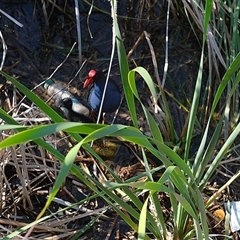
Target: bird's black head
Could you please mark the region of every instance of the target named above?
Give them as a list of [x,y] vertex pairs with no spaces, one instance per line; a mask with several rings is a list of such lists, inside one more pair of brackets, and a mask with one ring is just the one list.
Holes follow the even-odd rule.
[[105,76],[103,72],[102,71],[90,70],[88,74],[88,76],[84,83],[83,88],[85,88],[89,85],[93,83],[98,83],[105,82]]

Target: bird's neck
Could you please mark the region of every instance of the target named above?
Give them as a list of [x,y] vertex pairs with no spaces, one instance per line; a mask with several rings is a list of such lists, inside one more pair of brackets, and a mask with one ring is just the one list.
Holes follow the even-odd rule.
[[98,92],[101,92],[102,93],[104,89],[105,83],[106,82],[98,82],[94,84],[94,90]]

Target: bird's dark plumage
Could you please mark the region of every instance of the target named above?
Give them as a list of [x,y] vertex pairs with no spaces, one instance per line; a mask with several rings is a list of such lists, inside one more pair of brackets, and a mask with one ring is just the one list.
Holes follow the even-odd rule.
[[72,102],[71,98],[65,98],[59,101],[59,107],[62,111],[66,119],[68,119],[70,121],[78,122],[89,123],[93,123],[93,120],[86,116],[80,113],[76,112],[72,110]]
[[[102,71],[90,70],[88,74],[88,77],[84,83],[83,88],[85,88],[92,83],[93,83],[93,88],[89,95],[89,100],[88,98],[91,107],[93,111],[98,112],[99,112],[99,110],[103,94],[105,83],[105,79],[106,79]],[[121,94],[119,89],[115,82],[111,80],[109,80],[107,87],[103,105],[102,110],[102,112],[113,112],[119,107],[121,100]]]

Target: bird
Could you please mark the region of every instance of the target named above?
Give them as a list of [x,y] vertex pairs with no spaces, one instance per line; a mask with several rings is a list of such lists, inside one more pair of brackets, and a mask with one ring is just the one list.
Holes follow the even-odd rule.
[[72,103],[73,105],[71,98],[64,98],[59,101],[59,107],[63,113],[65,118],[70,121],[86,123],[94,123],[94,122],[90,117],[86,116],[85,115],[78,112],[73,111],[72,108]]
[[[93,69],[89,71],[88,76],[83,85],[83,89],[87,87],[91,84],[93,84],[93,87],[89,95],[88,100],[91,107],[92,113],[93,116],[99,112],[102,99],[106,80],[104,73],[100,71],[93,70]],[[109,113],[113,112],[119,107],[121,100],[121,94],[119,88],[115,82],[111,79],[110,79],[107,86],[100,116],[102,116],[102,113]]]

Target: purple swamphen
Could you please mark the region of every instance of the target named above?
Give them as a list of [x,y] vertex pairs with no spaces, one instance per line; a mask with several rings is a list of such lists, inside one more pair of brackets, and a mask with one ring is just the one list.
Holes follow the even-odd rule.
[[[93,113],[97,113],[99,112],[102,99],[103,95],[104,88],[106,80],[104,73],[102,71],[90,70],[88,74],[88,76],[84,83],[83,88],[86,88],[88,85],[93,84],[93,87],[89,95],[88,99],[93,112]],[[121,100],[121,94],[119,89],[117,85],[114,81],[110,79],[108,83],[102,108],[102,113],[108,113],[113,112],[119,107]]]

